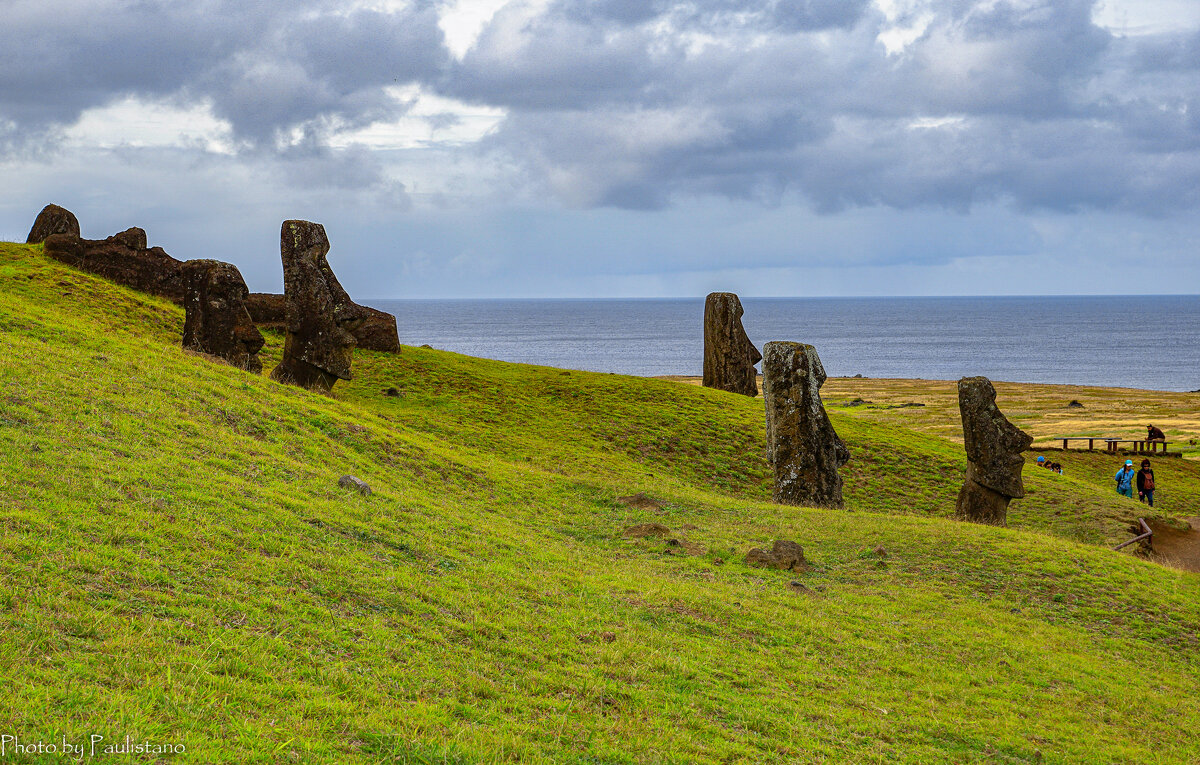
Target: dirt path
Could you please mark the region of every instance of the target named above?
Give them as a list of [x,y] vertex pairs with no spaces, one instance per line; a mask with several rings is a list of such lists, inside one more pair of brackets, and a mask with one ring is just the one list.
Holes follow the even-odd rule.
[[1200,572],[1200,516],[1186,519],[1192,528],[1186,530],[1180,530],[1151,520],[1147,522],[1153,531],[1152,544],[1154,550],[1152,558],[1162,563],[1191,571]]

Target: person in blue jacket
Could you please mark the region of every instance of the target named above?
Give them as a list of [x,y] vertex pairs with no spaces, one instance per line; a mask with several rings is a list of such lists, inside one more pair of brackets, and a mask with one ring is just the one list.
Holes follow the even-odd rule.
[[1136,474],[1133,468],[1133,464],[1131,460],[1126,460],[1124,466],[1118,470],[1115,476],[1118,493],[1133,499],[1133,481]]

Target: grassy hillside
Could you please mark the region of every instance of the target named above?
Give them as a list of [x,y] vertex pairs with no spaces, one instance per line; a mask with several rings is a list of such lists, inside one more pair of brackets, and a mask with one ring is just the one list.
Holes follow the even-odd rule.
[[[938,435],[835,410],[834,423],[852,447],[844,512],[773,506],[762,451],[762,402],[668,382],[496,363],[424,349],[356,356],[356,379],[326,397],[283,386],[178,349],[181,310],[46,260],[35,246],[0,245],[0,596],[0,727],[25,741],[85,741],[89,734],[187,746],[169,762],[1017,762],[1191,762],[1200,757],[1195,731],[1200,723],[1200,578],[1089,544],[1127,536],[1121,526],[1140,511],[1076,469],[1061,477],[1027,471],[1031,497],[1013,505],[1014,529],[991,529],[947,520],[964,466],[960,448]],[[779,537],[801,542],[814,568],[801,574],[748,568],[744,554]],[[625,539],[622,530],[648,520],[669,526],[669,538]],[[368,498],[337,488],[345,472],[370,482]],[[643,491],[657,502],[633,507],[618,498]],[[1196,482],[1195,464],[1180,460],[1178,482]],[[265,352],[267,369],[278,357],[281,341],[273,336]],[[12,761],[59,762],[58,756],[18,755]]]

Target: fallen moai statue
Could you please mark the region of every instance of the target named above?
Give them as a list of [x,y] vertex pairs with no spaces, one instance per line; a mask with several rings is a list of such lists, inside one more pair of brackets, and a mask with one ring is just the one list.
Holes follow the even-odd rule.
[[261,372],[262,365],[257,355],[265,341],[251,320],[244,303],[248,290],[239,270],[231,264],[213,260],[187,260],[182,267],[185,295],[184,301],[185,319],[182,342],[183,347],[222,358],[237,367],[255,373]]
[[996,391],[990,380],[982,376],[963,378],[958,381],[959,403],[968,464],[965,479],[956,503],[956,516],[970,521],[1001,526],[1006,525],[1007,507],[1012,499],[1025,497],[1022,479],[1023,453],[1032,443],[1032,437],[1007,420],[995,405]]
[[336,278],[326,258],[330,245],[323,225],[301,220],[287,220],[281,226],[281,256],[283,265],[286,306],[286,337],[282,361],[271,373],[272,379],[323,392],[329,391],[338,379],[351,380],[351,362],[356,340],[352,332],[366,319],[366,312],[351,300]]
[[763,374],[764,378],[763,390],[766,413],[767,455],[774,472],[774,501],[785,504],[839,507],[843,505],[842,480],[838,471],[850,458],[850,451],[831,425],[818,391],[827,378],[814,346],[791,342],[770,342],[764,348]]
[[183,302],[184,294],[182,262],[172,257],[159,247],[147,248],[145,232],[139,228],[131,228],[102,240],[81,239],[77,234],[61,233],[49,235],[44,242],[44,251],[47,256],[72,267],[107,278],[122,285],[165,298],[179,304]]
[[758,396],[756,364],[762,359],[762,355],[749,339],[741,322],[744,311],[737,294],[715,292],[708,295],[705,302],[704,329],[703,386],[751,396]]
[[43,243],[47,237],[56,234],[66,234],[76,237],[80,237],[80,228],[77,218],[71,211],[54,204],[47,204],[38,215],[27,237],[26,244]]
[[[400,348],[396,320],[393,315],[367,306],[358,305],[367,316],[360,325],[352,329],[358,347],[367,350],[390,352],[398,352]],[[264,329],[277,329],[286,330],[286,296],[269,293],[250,293],[246,305],[255,324]]]

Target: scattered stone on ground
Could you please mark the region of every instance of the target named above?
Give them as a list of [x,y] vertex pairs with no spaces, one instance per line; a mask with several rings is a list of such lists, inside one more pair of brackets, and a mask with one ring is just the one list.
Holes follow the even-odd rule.
[[1068,403],[1067,408],[1084,408],[1083,404],[1077,400],[1073,400]]
[[994,525],[1006,525],[1007,507],[1011,499],[1025,497],[1021,474],[1024,462],[1023,452],[1031,445],[1032,437],[1010,422],[995,405],[996,390],[987,377],[960,378],[958,385],[960,408],[968,464],[965,479],[956,504],[956,514],[963,519]]
[[254,373],[260,372],[263,366],[257,355],[264,343],[262,336],[252,322],[244,304],[248,290],[238,269],[230,263],[202,259],[186,261],[182,267],[185,296],[184,302],[185,314],[182,342],[183,347],[222,358],[235,366]]
[[47,204],[37,216],[25,242],[32,244],[40,243],[50,236],[56,234],[63,234],[77,238],[81,235],[78,221],[75,215],[67,209],[54,204]]
[[161,247],[145,248],[145,233],[138,229],[130,229],[103,240],[86,240],[72,234],[53,234],[44,240],[44,251],[47,256],[72,267],[107,278],[120,284],[182,304],[184,297],[182,262],[170,256]]
[[650,537],[662,537],[669,533],[670,529],[666,526],[659,523],[649,522],[631,526],[624,530],[623,534],[624,538],[635,539]]
[[356,477],[351,475],[344,475],[339,479],[338,484],[340,488],[354,490],[365,496],[372,493],[371,489],[367,483]]
[[783,504],[839,507],[843,505],[842,482],[838,469],[850,459],[849,450],[832,426],[822,403],[819,390],[826,380],[826,374],[814,346],[791,342],[770,342],[765,347],[763,390],[766,414],[767,456],[774,472],[774,501]]
[[616,634],[610,631],[600,632],[601,633],[590,632],[577,635],[578,640],[582,643],[589,644],[593,644],[599,642],[609,644],[616,641]]
[[703,336],[704,348],[702,385],[707,387],[756,397],[758,393],[756,365],[763,357],[749,339],[742,325],[743,308],[737,295],[733,293],[713,292],[706,297],[703,325]]
[[338,379],[351,380],[352,356],[356,341],[352,331],[365,321],[367,313],[351,300],[336,278],[326,259],[330,244],[322,224],[299,220],[286,220],[281,226],[281,246],[286,302],[286,338],[282,361],[271,373],[272,379],[327,393]]
[[673,538],[667,541],[664,551],[666,554],[675,555],[685,554],[692,555],[700,555],[704,553],[704,549],[700,546],[685,539]]
[[787,586],[789,590],[797,594],[813,594],[812,590],[801,582],[797,580],[790,580]]
[[888,552],[886,550],[883,546],[876,546],[872,551],[877,557],[884,558],[888,556]]
[[698,528],[696,525],[689,523],[680,526],[680,531],[686,531],[695,530]]
[[390,387],[384,390],[384,395],[388,397],[400,397],[400,393],[398,389],[394,387]]
[[861,398],[856,398],[844,404],[844,406],[850,407],[854,407],[873,404],[873,402],[865,400]]
[[644,492],[639,492],[632,495],[618,497],[617,502],[635,509],[660,511],[663,506],[660,502],[650,497]]
[[804,556],[803,548],[797,542],[784,540],[776,540],[770,552],[757,548],[751,549],[746,555],[745,563],[751,566],[785,570],[800,571],[808,570],[810,566]]

